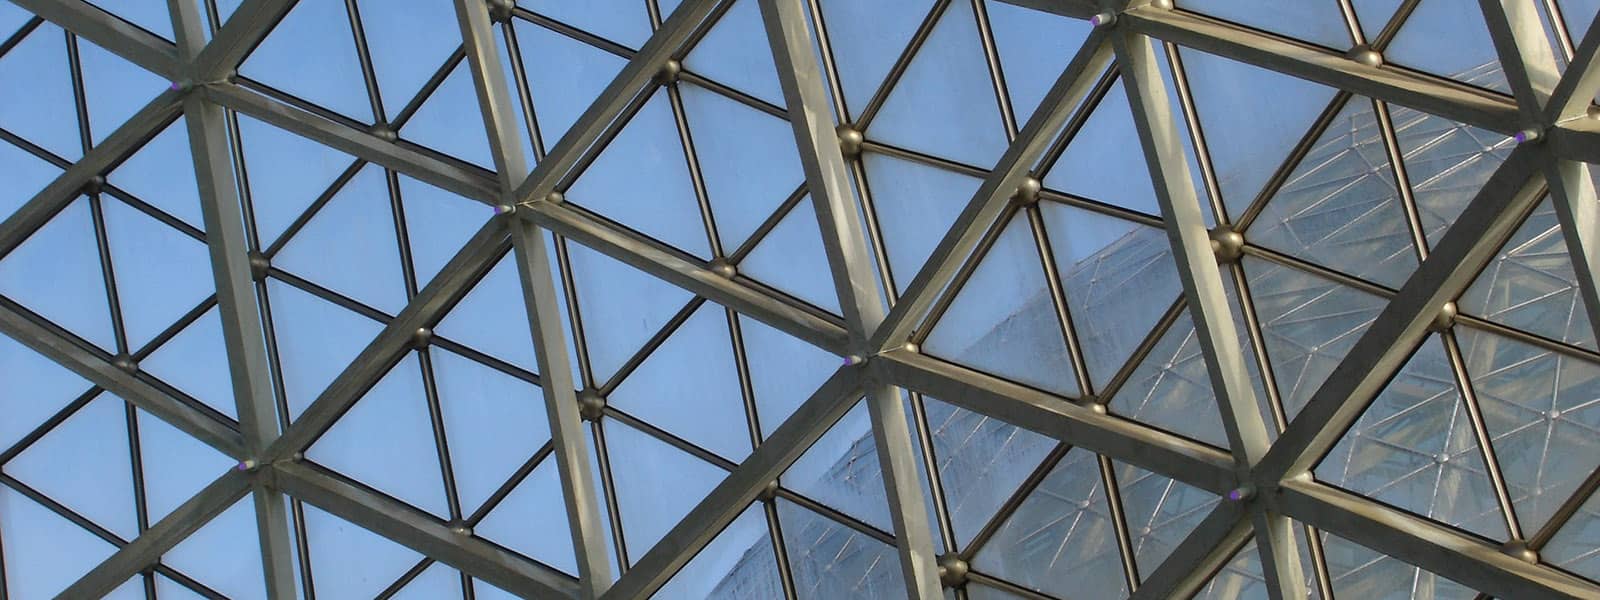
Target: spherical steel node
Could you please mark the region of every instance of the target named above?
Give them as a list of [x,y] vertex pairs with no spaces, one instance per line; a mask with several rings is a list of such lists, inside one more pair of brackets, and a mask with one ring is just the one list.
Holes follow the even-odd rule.
[[412,347],[416,349],[421,349],[426,347],[430,344],[433,333],[429,327],[419,327],[413,333],[410,340]]
[[469,527],[462,523],[457,523],[450,527],[450,531],[455,534],[465,536],[473,536],[473,530]]
[[123,371],[130,373],[136,373],[138,370],[138,365],[130,355],[124,354],[120,354],[112,359],[112,365]]
[[376,137],[384,141],[390,142],[394,142],[398,140],[398,135],[395,130],[384,124],[375,124],[369,128],[369,132]]
[[545,201],[550,204],[560,204],[565,202],[565,198],[563,193],[558,191],[553,191],[545,196]]
[[946,554],[938,557],[939,574],[941,583],[947,587],[957,587],[966,583],[970,569],[969,563],[955,554]]
[[1382,65],[1384,61],[1383,56],[1377,51],[1367,46],[1357,46],[1349,51],[1346,56],[1350,59],[1354,61],[1367,66],[1376,67]]
[[681,62],[675,59],[669,59],[663,63],[661,67],[657,72],[655,76],[656,83],[660,85],[666,85],[677,81],[682,71],[682,66]]
[[1526,542],[1514,540],[1502,544],[1500,548],[1501,552],[1508,555],[1528,563],[1536,564],[1540,561],[1538,553],[1527,546]]
[[1438,464],[1442,464],[1447,463],[1450,459],[1449,454],[1441,453],[1434,456],[1434,462]]
[[861,153],[864,142],[864,135],[860,131],[845,125],[841,125],[836,128],[836,133],[839,139],[840,147],[841,151],[846,158],[852,158],[857,156]]
[[304,461],[305,457],[304,453],[299,451],[292,453],[290,457],[292,461],[297,462]]
[[1591,104],[1587,109],[1586,113],[1589,118],[1597,120],[1600,120],[1600,105]]
[[1042,188],[1042,183],[1036,178],[1030,176],[1024,178],[1018,186],[1012,197],[1016,201],[1022,204],[1030,204],[1036,202],[1039,197],[1039,193]]
[[920,346],[913,342],[907,342],[902,345],[901,349],[907,352],[914,353],[920,353]]
[[247,256],[251,272],[252,279],[256,281],[261,281],[265,279],[270,269],[270,261],[265,255],[258,251],[250,251]]
[[1311,471],[1307,470],[1286,478],[1287,481],[1292,481],[1302,483],[1308,483],[1316,481],[1314,475]]
[[604,408],[606,407],[606,401],[596,390],[586,389],[578,393],[577,399],[581,418],[588,421],[598,421],[603,415]]
[[1169,9],[1173,8],[1173,0],[1155,0],[1149,5],[1156,8],[1165,9]]
[[767,483],[758,494],[758,500],[771,502],[776,499],[780,486],[778,480],[774,479]]
[[514,4],[514,0],[489,0],[489,15],[492,20],[503,23],[510,20],[513,12]]
[[1236,261],[1242,256],[1245,240],[1241,233],[1230,228],[1219,227],[1210,231],[1209,235],[1212,247],[1217,259],[1222,262],[1229,263]]
[[105,186],[106,180],[103,175],[94,175],[85,182],[83,188],[83,193],[88,194],[97,194],[101,192]]
[[724,258],[719,257],[711,260],[708,264],[708,269],[720,276],[726,278],[732,278],[737,274],[737,270],[734,265],[730,263]]
[[1436,315],[1430,326],[1431,330],[1438,332],[1449,330],[1454,325],[1459,314],[1458,308],[1455,302],[1451,301],[1444,304]]
[[1087,405],[1086,405],[1088,409],[1097,414],[1103,415],[1108,413],[1108,409],[1106,405],[1100,402],[1091,399]]

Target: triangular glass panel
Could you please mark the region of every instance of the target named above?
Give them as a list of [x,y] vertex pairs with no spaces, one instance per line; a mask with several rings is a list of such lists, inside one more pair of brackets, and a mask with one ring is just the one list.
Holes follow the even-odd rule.
[[694,138],[695,148],[721,244],[725,253],[733,253],[804,181],[790,124],[698,86],[682,84],[679,88]]
[[162,562],[194,578],[201,583],[231,599],[244,600],[267,598],[264,581],[255,510],[252,500],[247,497],[238,501],[231,507],[216,516],[162,556]]
[[945,4],[936,4],[930,0],[915,0],[894,4],[840,0],[822,0],[819,17],[825,24],[849,115],[849,121],[855,121],[882,85],[897,59],[907,47],[917,29],[929,16],[930,9],[945,10]]
[[121,202],[104,200],[101,205],[125,333],[130,347],[141,348],[157,335],[215,292],[208,251],[205,244],[178,231]]
[[[361,0],[356,3],[383,105],[388,115],[394,115],[407,105],[461,42],[455,14],[448,3],[425,2],[405,5],[404,9],[396,9],[392,3],[376,0]],[[481,125],[481,119],[475,109],[466,114]]]
[[322,511],[309,504],[304,504],[304,523],[307,560],[311,566],[309,576],[317,598],[336,598],[374,597],[416,564],[421,557],[415,552],[375,533]]
[[1035,241],[1026,218],[1019,214],[1010,221],[944,312],[932,326],[931,332],[922,345],[928,353],[1062,395],[1075,396],[1080,393],[1073,371],[1061,324],[1047,284]]
[[[622,68],[626,61],[615,55],[539,25],[516,18],[513,23],[541,135],[545,148],[554,148],[556,144]],[[544,2],[554,8],[569,4],[558,0]],[[628,1],[626,10],[633,10],[637,4]]]
[[181,120],[167,127],[115,168],[108,176],[107,181],[143,201],[197,229],[205,229],[187,129]]
[[763,441],[777,428],[831,376],[840,361],[838,357],[754,319],[740,315],[738,320],[760,427]]
[[1358,544],[1330,534],[1323,533],[1323,546],[1333,590],[1337,598],[1430,598],[1436,600],[1470,600],[1479,596],[1477,592],[1446,578],[1410,565],[1395,558],[1383,555]]
[[381,379],[306,451],[306,457],[378,490],[439,516],[449,515],[429,411],[428,392],[416,354],[408,354]]
[[783,486],[824,505],[881,530],[890,531],[892,527],[876,443],[872,434],[869,413],[865,402],[860,402],[837,422],[786,470],[779,480]]
[[0,4],[0,37],[8,38],[28,22],[37,17],[11,2],[6,4]]
[[6,550],[3,556],[7,590],[13,598],[52,598],[117,550],[110,544],[9,487],[0,485],[0,546]]
[[168,9],[168,4],[159,0],[93,0],[93,4],[114,15],[150,32],[169,40],[173,39],[171,15]]
[[1182,8],[1261,29],[1289,37],[1317,44],[1336,50],[1343,50],[1350,47],[1351,40],[1338,4],[1331,2],[1301,2],[1245,4],[1223,0],[1179,0],[1178,5]]
[[1579,291],[1570,253],[1550,199],[1546,198],[1510,239],[1457,303],[1462,310],[1504,325],[1589,349],[1595,349],[1594,331],[1583,299]]
[[1007,422],[951,405],[925,395],[923,401],[945,502],[956,535],[955,546],[964,549],[1056,444],[1055,441]]
[[1150,215],[1161,215],[1146,160],[1139,146],[1129,102],[1120,79],[1104,95],[1072,138],[1057,161],[1044,176],[1043,183],[1046,187]]
[[1266,346],[1264,350],[1269,358],[1286,414],[1293,419],[1386,305],[1383,299],[1302,271],[1246,256],[1242,261]]
[[1313,470],[1319,480],[1492,539],[1505,539],[1507,533],[1462,397],[1457,390],[1445,348],[1437,338],[1425,342],[1330,453]]
[[509,254],[500,260],[434,328],[435,333],[453,341],[458,342],[532,373],[537,371],[537,359],[532,337],[523,308],[521,284],[518,279],[516,259]]
[[492,210],[476,202],[401,174],[398,178],[412,263],[418,288],[424,288],[465,244],[492,214]]
[[944,5],[943,12],[928,38],[915,55],[866,132],[869,138],[936,156],[986,168],[994,164],[1007,147],[1006,131],[1002,123],[974,14],[968,6]]
[[726,600],[750,598],[778,598],[784,595],[778,564],[764,513],[759,506],[751,506],[721,532],[651,597],[660,599],[695,598]]
[[1404,163],[1422,226],[1430,245],[1435,245],[1510,152],[1516,141],[1512,138],[1397,105],[1389,106],[1399,146],[1404,156]]
[[1092,27],[1087,22],[1063,17],[1017,5],[1001,2],[984,2],[980,5],[986,9],[992,36],[997,47],[1000,61],[1018,128],[1024,127],[1061,72],[1082,45]]
[[977,191],[982,181],[972,177],[883,154],[863,153],[862,159],[876,217],[897,291],[902,293],[919,272],[939,242]]
[[436,346],[429,351],[440,399],[440,406],[456,484],[463,512],[470,514],[480,506],[526,461],[550,439],[542,394],[537,386]]
[[474,86],[470,66],[463,60],[454,68],[401,128],[399,134],[402,138],[491,170],[494,166]]
[[233,394],[231,374],[218,309],[212,308],[177,333],[139,363],[140,370],[150,374],[230,418],[237,419],[236,404]]
[[[566,192],[567,199],[656,239],[702,258],[710,258],[706,232],[671,107],[665,94],[658,94],[649,99]],[[638,190],[650,190],[649,201],[641,201]]]
[[838,598],[894,598],[907,597],[896,551],[891,541],[870,536],[787,500],[779,498],[777,505],[784,543],[798,597],[803,600],[824,600]]
[[[115,340],[100,257],[96,245],[96,235],[90,200],[80,198],[70,204],[10,253],[0,260],[0,293],[103,349],[115,351]],[[51,285],[38,285],[47,280]]]
[[1594,580],[1600,580],[1600,539],[1595,538],[1600,529],[1600,495],[1592,494],[1540,551],[1540,560]]
[[1451,0],[1425,0],[1416,6],[1384,52],[1384,61],[1415,68],[1426,72],[1504,93],[1510,91],[1481,11],[1463,10]]
[[[79,38],[77,42],[79,64],[82,74],[92,144],[97,145],[166,88],[170,84],[161,78],[120,58],[106,50]],[[164,3],[157,2],[163,22],[170,23]]]
[[576,575],[577,568],[557,466],[553,460],[544,460],[511,490],[509,494],[474,527],[475,534],[564,572]]
[[1148,577],[1193,530],[1219,501],[1219,497],[1205,491],[1128,464],[1114,462],[1117,483],[1136,563],[1142,577]]
[[[347,11],[341,2],[320,1],[297,3],[239,67],[240,74],[362,122],[371,123],[374,119]],[[316,68],[306,68],[307,56],[316,56]]]
[[389,314],[395,314],[404,307],[407,296],[388,190],[382,170],[368,165],[347,182],[272,259],[273,265]]
[[279,244],[279,238],[289,227],[341,174],[352,167],[354,160],[347,155],[257,120],[242,116],[238,119],[244,166],[248,173],[248,184],[255,225],[263,247]]
[[1562,504],[1600,463],[1600,402],[1600,366],[1584,359],[1543,349],[1506,337],[1466,327],[1455,328],[1465,363],[1523,532],[1538,532]]
[[133,539],[139,532],[136,516],[135,494],[129,446],[127,405],[120,399],[108,394],[101,394],[33,443],[5,465],[6,473],[80,515],[124,539]]
[[460,571],[433,561],[389,598],[400,600],[440,600],[448,598],[461,598],[462,580]]
[[1182,291],[1165,230],[1053,202],[1039,203],[1057,271],[1094,386],[1100,388],[1118,371]]
[[785,106],[785,101],[771,54],[759,50],[768,47],[768,42],[757,0],[736,0],[732,5],[685,57],[683,63],[687,69],[777,106]]
[[1256,244],[1385,285],[1399,288],[1418,264],[1404,207],[1398,194],[1392,168],[1372,103],[1362,97],[1352,98],[1265,207],[1245,235]]
[[6,451],[75,398],[90,388],[90,382],[7,336],[0,334],[0,381],[7,381],[8,392],[0,395],[0,413],[7,417],[0,421],[0,452]]
[[1032,590],[1060,597],[1108,598],[1126,596],[1128,592],[1100,467],[1095,455],[1075,448],[1069,452],[978,552],[972,562],[974,568]]
[[604,439],[613,485],[612,493],[619,508],[621,527],[631,563],[643,556],[726,475],[725,471],[673,447],[656,438],[613,419],[604,422]]
[[572,270],[572,284],[577,293],[577,306],[583,325],[583,333],[593,378],[599,382],[605,382],[691,299],[688,292],[648,275],[612,258],[576,244],[569,244],[569,260]]
[[841,312],[837,295],[812,201],[809,196],[795,205],[737,266],[741,274],[755,279],[822,309],[837,314]]
[[153,524],[165,517],[227,470],[234,467],[236,463],[213,448],[149,413],[140,410],[136,412],[145,501],[149,522]]
[[717,305],[706,303],[696,310],[606,397],[609,405],[734,462],[741,462],[752,450],[737,367],[729,334],[726,310]]
[[6,141],[0,141],[0,172],[4,172],[8,178],[7,185],[0,188],[0,218],[8,218],[63,172],[60,168]]
[[1185,311],[1164,333],[1127,379],[1126,383],[1115,392],[1108,407],[1110,412],[1165,430],[1222,448],[1229,446],[1202,353],[1189,313]]
[[639,48],[651,34],[649,15],[644,6],[632,0],[598,0],[581,3],[574,3],[563,0],[522,0],[522,4],[540,14],[632,48]]
[[[1204,133],[1220,193],[1230,215],[1241,215],[1334,97],[1334,90],[1310,82],[1186,48],[1180,53],[1200,125]],[[1251,90],[1271,90],[1271,94],[1251,93]],[[1248,119],[1237,118],[1240,113],[1251,115]]]
[[291,418],[296,418],[382,329],[380,324],[277,280],[269,280],[267,285],[278,356]]
[[0,57],[0,127],[69,161],[77,161],[83,152],[77,118],[72,118],[70,107],[76,106],[65,33],[55,24],[45,23],[35,29]]

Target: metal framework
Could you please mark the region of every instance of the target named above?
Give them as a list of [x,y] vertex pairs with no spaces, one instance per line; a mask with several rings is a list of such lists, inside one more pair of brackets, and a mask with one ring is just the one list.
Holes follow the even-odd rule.
[[[157,574],[211,598],[222,594],[162,562],[163,556],[243,497],[254,504],[265,597],[315,596],[307,577],[306,506],[313,506],[414,550],[425,558],[380,594],[389,597],[436,562],[458,570],[465,598],[477,580],[523,597],[646,598],[658,591],[752,506],[766,529],[782,595],[808,598],[783,511],[799,506],[870,544],[892,544],[908,598],[976,597],[979,588],[1035,599],[1071,595],[984,569],[982,551],[1073,456],[1091,452],[1122,592],[1143,599],[1229,594],[1219,581],[1256,568],[1270,598],[1328,597],[1342,585],[1330,568],[1329,545],[1344,539],[1494,598],[1595,598],[1600,584],[1542,554],[1600,489],[1600,459],[1537,525],[1518,509],[1517,468],[1499,453],[1468,337],[1491,333],[1576,361],[1600,362],[1583,343],[1525,330],[1457,306],[1547,198],[1575,281],[1574,320],[1600,339],[1600,207],[1589,163],[1600,161],[1600,17],[1582,40],[1571,38],[1556,1],[1482,0],[1479,4],[1510,95],[1383,62],[1381,53],[1419,2],[1406,2],[1381,33],[1368,40],[1349,1],[1333,2],[1349,22],[1349,53],[1177,8],[1170,1],[1006,0],[1094,26],[1029,117],[1018,121],[984,0],[937,0],[865,106],[849,106],[822,0],[754,0],[776,69],[783,107],[707,77],[682,63],[735,8],[733,0],[686,0],[669,14],[647,1],[652,34],[635,49],[501,0],[454,0],[462,45],[404,108],[376,106],[371,127],[234,72],[298,4],[293,0],[244,0],[224,23],[212,1],[169,0],[172,42],[84,0],[11,0],[34,16],[0,54],[46,21],[174,84],[70,163],[32,144],[23,147],[64,168],[0,224],[0,263],[83,194],[96,203],[132,197],[105,177],[168,126],[183,120],[198,187],[215,294],[145,347],[131,347],[118,325],[117,348],[102,348],[7,297],[0,297],[0,333],[88,380],[95,389],[0,455],[1,467],[103,390],[239,462],[161,520],[146,523],[141,479],[139,536],[124,540],[6,473],[0,483],[101,536],[118,550],[66,587],[60,598],[97,598],[136,578],[153,597]],[[365,164],[385,172],[395,211],[400,205],[397,176],[412,178],[492,207],[494,215],[422,286],[410,270],[405,306],[390,316],[281,269],[253,228],[239,130],[242,115],[355,157],[323,202]],[[1275,190],[1288,189],[1342,106],[1370,99],[1415,268],[1396,283],[1371,280],[1255,239]],[[1323,474],[1317,467],[1434,342],[1445,356],[1448,396],[1459,400],[1471,460],[1480,460],[1496,536]],[[1162,229],[1182,293],[1109,379],[1092,374],[1085,359],[1088,317],[1067,300],[1041,203],[1055,203]],[[1061,325],[1076,393],[1064,396],[923,348],[1013,221],[1033,235],[1050,282],[1042,301]],[[1200,51],[1339,90],[1335,99],[1246,210],[1224,205],[1181,55]],[[972,11],[1008,144],[993,166],[974,166],[884,142],[872,127],[939,22],[953,11]],[[604,400],[694,314],[709,307],[726,316],[754,450],[735,463]],[[459,505],[430,365],[447,348],[539,386],[550,440],[481,510]],[[305,456],[392,369],[412,355],[422,361],[450,514],[431,514]],[[651,237],[563,196],[654,97],[672,110],[710,246],[710,258]],[[681,88],[691,85],[790,123],[804,181],[738,248],[722,244]],[[1295,408],[1269,354],[1257,265],[1299,272],[1375,298],[1372,322],[1347,332],[1349,347]],[[590,365],[571,252],[582,246],[694,295],[611,376]],[[727,475],[648,548],[626,541],[606,434],[617,423],[724,470]],[[379,320],[382,328],[293,419],[286,403],[267,281],[282,282]],[[988,467],[1031,470],[973,533],[959,532],[930,406],[936,401],[1050,443],[1041,463]],[[1518,141],[1442,231],[1426,233],[1398,137],[1401,110]],[[1149,216],[1040,184],[1113,85],[1122,85],[1160,211]],[[866,157],[877,154],[982,180],[915,274],[892,271]],[[627,63],[554,144],[541,137],[516,35],[522,25],[547,28],[620,56]],[[780,477],[859,403],[866,406],[889,521],[875,525],[812,497]],[[1119,411],[1116,395],[1185,323],[1213,397],[1222,439],[1208,443]],[[543,460],[555,463],[576,567],[570,574],[480,537],[473,528]],[[844,358],[844,363],[783,421],[757,424],[745,318]],[[513,261],[524,305],[501,307],[501,318],[530,324],[537,375],[435,334],[434,329],[502,259]],[[220,316],[237,419],[220,414],[140,368],[139,362],[212,307]],[[757,279],[740,262],[807,201],[814,216],[838,314]],[[493,171],[394,136],[458,64],[470,71]],[[1200,507],[1160,561],[1136,561],[1143,534],[1129,520],[1126,489],[1136,471],[1223,498]],[[379,97],[358,7],[346,1],[369,96]],[[29,552],[5,540],[0,556]],[[0,600],[8,597],[0,562]]]

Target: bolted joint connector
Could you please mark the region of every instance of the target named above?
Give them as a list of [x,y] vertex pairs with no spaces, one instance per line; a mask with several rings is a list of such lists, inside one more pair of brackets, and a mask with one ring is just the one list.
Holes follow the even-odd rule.
[[550,204],[555,205],[561,204],[565,202],[565,198],[563,193],[559,191],[553,191],[545,196],[544,201]]
[[1089,18],[1090,25],[1094,27],[1107,27],[1115,24],[1117,17],[1115,13],[1107,11],[1094,15]]
[[605,399],[599,395],[598,390],[586,389],[579,392],[577,396],[580,417],[584,420],[597,423],[602,417],[607,403]]
[[1244,238],[1242,234],[1230,228],[1220,226],[1209,231],[1210,245],[1218,261],[1222,263],[1232,263],[1237,261],[1241,258],[1245,244]]
[[1531,564],[1537,564],[1539,561],[1539,555],[1536,551],[1528,547],[1527,543],[1523,541],[1513,540],[1502,544],[1500,548],[1501,552],[1505,554]]
[[111,362],[113,366],[127,373],[133,374],[138,372],[139,368],[137,362],[129,354],[119,354],[113,358]]
[[1367,45],[1353,46],[1353,48],[1346,52],[1346,57],[1351,60],[1360,64],[1371,67],[1376,67],[1380,66],[1384,63],[1384,59],[1381,53]]
[[768,482],[757,494],[757,500],[764,502],[773,502],[777,497],[780,487],[779,481],[775,479]]
[[491,20],[500,23],[510,22],[515,4],[513,0],[488,0],[488,13]]
[[1456,303],[1452,301],[1442,305],[1429,326],[1429,330],[1435,332],[1442,332],[1450,330],[1455,323],[1459,314],[1459,310]]
[[97,174],[85,181],[82,189],[82,193],[89,195],[97,194],[101,192],[106,184],[106,178],[102,175]]
[[1256,490],[1253,485],[1245,484],[1226,493],[1225,497],[1228,501],[1235,502],[1245,502],[1253,499],[1256,495]]
[[865,140],[862,132],[847,125],[839,125],[835,130],[838,138],[841,152],[846,159],[852,159],[858,157],[861,153]]
[[186,94],[190,92],[196,87],[192,80],[184,79],[182,80],[172,81],[169,85],[169,90],[182,94]]
[[1541,131],[1535,128],[1527,128],[1517,132],[1511,137],[1519,144],[1526,144],[1541,141],[1544,137]]
[[1030,176],[1024,178],[1019,184],[1011,197],[1013,201],[1021,205],[1025,205],[1034,203],[1038,201],[1040,192],[1042,188],[1042,182],[1038,179]]
[[737,275],[737,270],[735,266],[722,257],[711,259],[708,264],[708,269],[719,276],[730,279]]
[[652,81],[657,85],[667,85],[677,82],[682,72],[682,66],[681,62],[675,59],[669,59],[663,63],[654,76]]
[[388,142],[397,142],[398,136],[396,130],[385,124],[380,123],[372,125],[369,129],[369,133],[382,140]]
[[844,357],[842,362],[844,366],[854,366],[862,364],[866,362],[865,358],[859,355],[852,354]]
[[942,584],[946,587],[954,588],[962,586],[967,582],[970,571],[969,563],[954,553],[939,556],[937,560],[939,577]]
[[247,459],[237,463],[235,467],[236,470],[244,472],[252,472],[258,469],[260,465],[255,459]]
[[270,260],[261,252],[252,250],[247,255],[252,279],[257,282],[265,280],[271,267]]
[[498,204],[493,206],[492,210],[493,214],[497,216],[510,214],[515,212],[517,206],[509,204]]
[[468,526],[463,522],[453,522],[450,527],[449,530],[454,534],[462,536],[470,536],[474,535],[472,528]]
[[433,337],[433,333],[431,329],[427,327],[419,327],[413,333],[409,341],[411,348],[419,350],[427,348],[431,342],[431,338]]

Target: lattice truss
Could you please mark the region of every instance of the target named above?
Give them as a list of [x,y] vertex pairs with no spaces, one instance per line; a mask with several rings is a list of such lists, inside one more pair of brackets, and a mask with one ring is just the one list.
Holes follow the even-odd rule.
[[1589,164],[1600,160],[1600,33],[1592,0],[1231,2],[911,0],[380,1],[374,0],[12,0],[0,14],[0,599],[66,598],[1067,598],[1600,598],[1599,204]]

